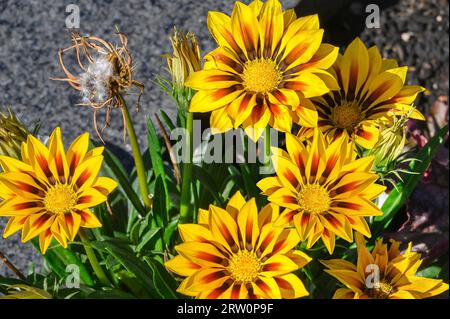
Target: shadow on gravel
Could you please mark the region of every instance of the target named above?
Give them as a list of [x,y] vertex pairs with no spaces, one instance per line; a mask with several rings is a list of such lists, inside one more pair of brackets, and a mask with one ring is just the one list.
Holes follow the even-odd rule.
[[346,46],[366,28],[366,19],[370,12],[366,13],[366,7],[370,4],[376,4],[382,10],[397,4],[400,0],[332,0],[303,0],[294,8],[299,16],[304,16],[318,13],[320,19],[321,27],[325,29],[325,38],[326,42],[339,46]]

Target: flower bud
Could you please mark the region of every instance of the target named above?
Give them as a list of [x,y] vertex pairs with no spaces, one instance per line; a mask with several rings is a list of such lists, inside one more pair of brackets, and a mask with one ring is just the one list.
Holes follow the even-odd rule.
[[28,131],[20,121],[10,109],[7,113],[0,112],[0,156],[7,156],[16,158],[20,158],[21,154],[21,148],[22,142],[26,142]]
[[375,163],[376,167],[387,167],[401,155],[406,142],[406,124],[408,117],[406,116],[398,117],[392,116],[394,117],[384,118],[379,121],[380,131],[380,135],[378,141],[372,150],[370,154],[375,156]]
[[170,39],[173,49],[173,54],[167,54],[166,56],[169,70],[172,76],[172,80],[174,87],[183,88],[185,82],[189,75],[201,69],[201,62],[200,51],[198,43],[194,33],[183,33],[174,28],[174,31]]

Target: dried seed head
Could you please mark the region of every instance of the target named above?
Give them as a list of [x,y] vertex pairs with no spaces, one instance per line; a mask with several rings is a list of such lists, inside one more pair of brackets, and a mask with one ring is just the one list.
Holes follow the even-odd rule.
[[88,67],[86,71],[80,75],[80,84],[83,104],[100,104],[110,98],[111,91],[110,85],[111,77],[113,74],[113,69],[112,65],[105,54],[98,54],[98,56],[94,57],[92,63]]
[[22,142],[26,142],[28,131],[25,127],[21,122],[10,109],[7,113],[0,112],[0,155],[3,156],[3,155],[16,158],[20,158],[21,154],[21,148]]
[[[72,87],[81,92],[81,105],[91,106],[94,110],[94,127],[100,138],[103,140],[97,125],[97,111],[101,109],[106,109],[106,122],[101,131],[109,126],[110,113],[112,108],[123,108],[123,102],[122,96],[127,93],[132,87],[136,87],[140,90],[137,100],[137,110],[139,110],[139,102],[145,86],[133,79],[133,60],[128,48],[128,39],[123,33],[117,32],[120,44],[116,45],[97,37],[89,36],[83,37],[76,33],[72,33],[72,45],[66,49],[59,50],[59,62],[67,78],[53,78],[53,80],[67,81]],[[69,53],[74,53],[73,58],[77,62],[80,69],[73,72],[69,71],[62,58]]]
[[196,37],[194,33],[181,33],[175,27],[173,33],[170,39],[173,49],[173,53],[164,55],[167,59],[168,67],[172,77],[173,85],[180,88],[184,87],[184,84],[189,75],[201,69],[201,59],[199,46]]

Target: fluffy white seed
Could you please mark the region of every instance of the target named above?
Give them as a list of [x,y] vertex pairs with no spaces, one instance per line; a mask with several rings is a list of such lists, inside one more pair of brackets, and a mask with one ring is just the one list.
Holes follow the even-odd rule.
[[104,102],[108,98],[110,78],[113,74],[113,69],[111,64],[104,53],[93,58],[93,62],[89,66],[86,71],[80,75],[81,92],[82,98],[83,103],[93,103],[98,104]]

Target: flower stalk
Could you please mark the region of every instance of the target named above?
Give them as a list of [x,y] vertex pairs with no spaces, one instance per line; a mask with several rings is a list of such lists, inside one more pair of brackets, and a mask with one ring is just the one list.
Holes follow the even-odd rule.
[[270,126],[267,126],[265,129],[264,149],[264,164],[266,168],[270,168],[270,164],[271,146],[271,141],[270,130]]
[[86,254],[95,274],[103,286],[111,286],[111,283],[102,268],[98,260],[92,247],[91,246],[90,241],[87,235],[84,231],[85,230],[80,230],[79,235],[83,246],[86,252]]
[[193,113],[188,112],[186,120],[186,131],[187,135],[186,142],[186,148],[188,151],[188,155],[187,162],[184,163],[183,168],[180,209],[180,223],[186,223],[191,221],[192,217],[190,213],[191,212],[190,205],[190,201],[191,197],[190,194],[192,178],[192,170],[193,148]]
[[145,205],[147,208],[151,208],[152,202],[149,196],[148,186],[147,181],[147,176],[144,165],[143,158],[141,153],[139,144],[131,117],[125,100],[120,93],[118,96],[119,101],[120,101],[129,138],[136,167],[140,191]]

